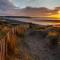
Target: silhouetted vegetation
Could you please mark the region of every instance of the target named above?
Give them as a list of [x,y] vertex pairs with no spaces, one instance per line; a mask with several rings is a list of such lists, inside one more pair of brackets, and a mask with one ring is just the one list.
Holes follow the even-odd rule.
[[[60,60],[60,57],[57,57],[57,55],[60,56],[60,42],[59,44],[60,40],[60,28],[59,27],[57,28],[58,27],[48,26],[41,26],[30,23],[26,23],[16,24],[10,24],[5,22],[1,22],[0,27],[0,39],[3,40],[1,39],[5,40],[6,45],[5,46],[5,50],[6,48],[5,53],[5,59],[8,60],[55,60],[56,57],[56,60]],[[3,43],[4,45],[4,42]]]

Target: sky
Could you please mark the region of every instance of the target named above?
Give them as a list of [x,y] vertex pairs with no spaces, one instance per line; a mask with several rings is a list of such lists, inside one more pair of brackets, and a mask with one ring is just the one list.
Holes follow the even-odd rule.
[[1,9],[4,10],[9,9],[13,9],[14,7],[13,3],[12,3],[8,0],[0,0],[0,11]]
[[60,6],[60,0],[10,0],[14,5],[20,8],[24,8],[28,6],[31,7],[46,7],[52,9],[58,6]]
[[[13,15],[29,15],[30,14],[30,15],[37,15],[38,16],[38,15],[42,15],[44,12],[43,13],[41,13],[41,10],[39,10],[40,9],[40,7],[47,7],[47,8],[51,8],[51,9],[57,6],[57,7],[60,6],[60,0],[0,0],[0,16],[1,14],[13,14]],[[35,9],[35,10],[34,9],[31,10],[31,9],[21,9],[21,8],[25,8],[25,7],[39,7],[38,9]],[[46,14],[47,15],[48,12],[47,13],[45,12],[44,16]],[[47,9],[48,11],[50,11],[50,9]],[[16,7],[18,7],[16,11]],[[45,8],[43,9],[46,10]],[[38,10],[39,10],[39,11]],[[11,12],[12,12],[12,13]]]

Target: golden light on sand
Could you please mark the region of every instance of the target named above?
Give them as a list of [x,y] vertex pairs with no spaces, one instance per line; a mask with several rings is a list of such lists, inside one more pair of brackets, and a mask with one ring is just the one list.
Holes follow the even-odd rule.
[[60,11],[58,11],[58,14],[60,14]]
[[56,19],[60,19],[60,12],[59,10],[56,14],[47,16],[47,17]]

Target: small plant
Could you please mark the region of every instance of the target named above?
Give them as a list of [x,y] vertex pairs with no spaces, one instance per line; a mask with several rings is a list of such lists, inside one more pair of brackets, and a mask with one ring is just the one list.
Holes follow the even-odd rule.
[[6,32],[2,31],[0,31],[0,38],[3,38],[6,34]]

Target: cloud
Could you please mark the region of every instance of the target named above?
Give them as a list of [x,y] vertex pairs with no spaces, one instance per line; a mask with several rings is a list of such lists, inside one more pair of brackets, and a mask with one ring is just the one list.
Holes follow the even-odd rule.
[[[49,14],[54,13],[58,10],[60,9],[60,7],[58,7],[53,10],[50,10],[51,9],[45,8],[45,7],[36,8],[37,7],[33,8],[33,7],[27,7],[23,9],[19,9],[19,8],[18,9],[15,9],[16,7],[14,5],[13,2],[9,1],[9,0],[0,0],[0,15],[11,15],[14,16],[15,15],[15,16],[46,16],[46,15],[49,15]],[[33,1],[34,2],[35,1],[35,2],[38,2],[37,0],[26,0],[27,1],[30,2]],[[22,3],[21,0],[19,0],[19,3],[21,2]],[[42,0],[39,1],[41,2]],[[14,0],[15,1],[15,0]],[[16,0],[17,1],[17,0]],[[25,1],[25,0],[24,0]],[[51,0],[50,1],[51,1]]]
[[18,16],[44,16],[48,15],[49,12],[50,14],[51,10],[49,9],[44,7],[38,8],[27,7],[27,8],[22,9],[18,9],[6,10],[5,13],[9,14],[7,15]]
[[0,9],[3,10],[13,9],[15,6],[10,2],[8,1],[10,0],[0,0]]
[[60,0],[13,0],[13,3],[17,6],[21,8],[24,8],[28,6],[31,7],[42,7],[53,8],[57,6],[60,6]]
[[26,7],[27,8],[20,9],[16,9],[8,10],[7,12],[11,14],[9,15],[21,16],[34,16],[38,17],[43,16],[47,16],[52,14],[56,14],[60,9],[60,7],[57,7],[53,10],[43,7],[38,8]]

